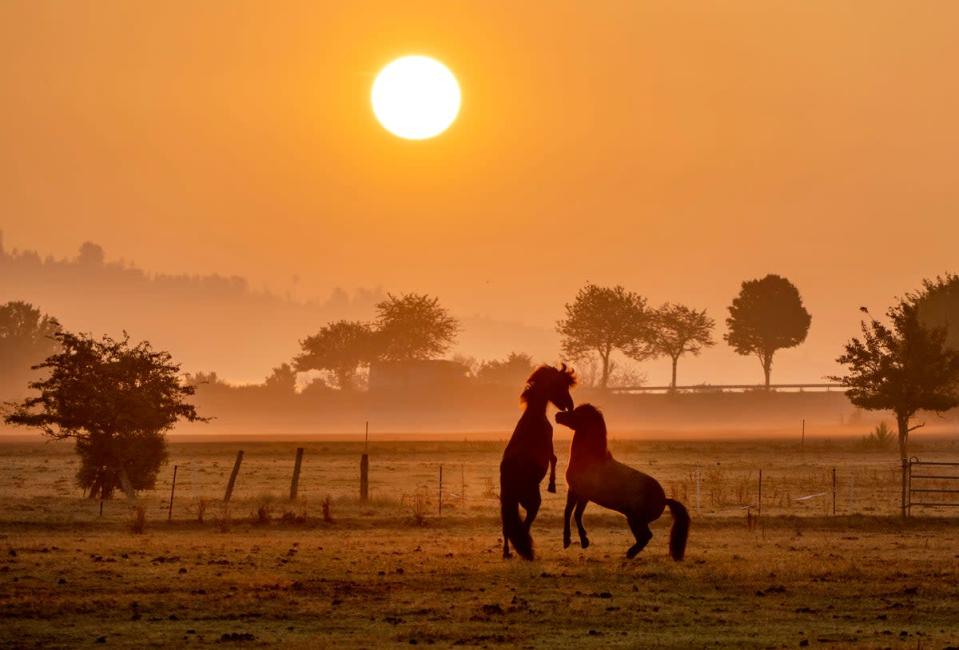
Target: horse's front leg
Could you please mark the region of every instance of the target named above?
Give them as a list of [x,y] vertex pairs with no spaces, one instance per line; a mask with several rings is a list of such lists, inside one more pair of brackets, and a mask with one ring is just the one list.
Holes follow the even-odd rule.
[[577,498],[573,492],[569,489],[567,496],[566,506],[564,512],[563,545],[564,549],[569,547],[571,544],[571,524],[570,522],[573,511],[577,501]]
[[583,514],[589,500],[584,499],[579,499],[575,507],[575,513],[574,513],[582,548],[585,549],[589,547],[589,541],[582,520]]
[[556,493],[556,470],[557,458],[551,449],[549,462],[550,464],[550,469],[549,480],[547,488],[547,491],[551,493]]

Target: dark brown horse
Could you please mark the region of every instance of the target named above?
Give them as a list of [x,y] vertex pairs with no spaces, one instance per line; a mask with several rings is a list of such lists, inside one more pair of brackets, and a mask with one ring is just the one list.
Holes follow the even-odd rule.
[[678,562],[684,558],[690,524],[689,512],[680,502],[667,498],[661,484],[652,477],[614,460],[608,449],[605,421],[600,411],[590,404],[583,404],[572,411],[557,413],[556,422],[574,430],[567,473],[568,495],[564,518],[564,549],[571,544],[570,516],[575,506],[575,516],[582,548],[588,548],[589,542],[582,521],[583,512],[589,500],[625,515],[636,542],[625,554],[632,559],[646,546],[653,536],[648,524],[659,518],[668,505],[674,520],[670,533],[669,548],[671,557]]
[[[553,447],[553,428],[546,415],[549,402],[562,410],[571,410],[574,404],[569,391],[575,383],[575,374],[563,364],[560,368],[544,365],[535,370],[529,378],[521,396],[525,409],[504,452],[500,470],[500,492],[503,533],[503,558],[511,558],[510,543],[522,557],[529,560],[534,559],[530,529],[541,503],[540,484],[549,469],[550,475],[548,491],[555,492],[555,474],[556,458]],[[520,504],[526,510],[525,520],[521,520],[519,514]]]

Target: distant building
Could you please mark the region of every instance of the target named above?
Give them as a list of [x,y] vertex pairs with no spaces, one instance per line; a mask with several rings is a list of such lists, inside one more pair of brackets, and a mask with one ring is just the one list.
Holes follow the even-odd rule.
[[465,387],[468,382],[468,368],[459,362],[444,360],[413,360],[411,361],[379,361],[371,364],[369,375],[369,390],[371,394],[386,395],[393,394],[406,395],[445,392]]

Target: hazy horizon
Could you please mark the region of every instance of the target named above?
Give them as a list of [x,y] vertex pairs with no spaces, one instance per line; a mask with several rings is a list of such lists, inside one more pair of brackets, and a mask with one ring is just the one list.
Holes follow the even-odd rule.
[[[0,300],[26,300],[59,319],[67,329],[118,336],[125,330],[135,339],[148,339],[158,347],[172,351],[188,373],[216,371],[221,378],[235,384],[259,384],[275,366],[291,360],[301,340],[327,322],[340,318],[372,320],[378,300],[404,289],[383,287],[345,289],[336,285],[327,295],[306,296],[282,295],[265,286],[257,288],[244,277],[215,274],[205,276],[194,273],[163,274],[140,268],[132,259],[107,257],[103,269],[79,266],[66,273],[30,266],[16,277],[0,278]],[[449,356],[466,356],[481,361],[502,358],[513,351],[531,354],[537,362],[551,362],[560,358],[560,338],[553,323],[524,323],[477,313],[465,315],[454,312],[463,327]],[[760,383],[761,375],[753,357],[739,357],[721,339],[725,326],[720,315],[715,333],[717,345],[699,357],[685,356],[681,365],[680,384]],[[617,361],[646,385],[666,385],[669,377],[668,359],[660,358],[638,362],[619,356]],[[800,354],[803,346],[779,352],[775,369],[776,382],[819,383],[824,378],[795,375],[788,379],[780,376],[789,362],[808,355]],[[716,358],[723,362],[754,361],[732,375],[717,370]],[[58,259],[42,251],[36,251],[38,261],[76,265],[77,254]],[[32,249],[11,245],[0,230],[0,237],[7,255],[21,256]],[[182,319],[168,321],[170,314],[190,314],[195,327],[184,327]],[[248,323],[236,310],[250,312],[259,322]],[[232,316],[236,331],[223,331]],[[562,305],[557,305],[556,319],[561,317]]]

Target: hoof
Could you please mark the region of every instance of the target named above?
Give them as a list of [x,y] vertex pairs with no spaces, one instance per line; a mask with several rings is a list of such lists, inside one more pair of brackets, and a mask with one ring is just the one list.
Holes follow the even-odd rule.
[[551,493],[556,493],[557,491],[555,483],[550,483],[547,488],[547,491]]
[[583,537],[582,539],[581,537],[581,546],[583,549],[587,549],[589,547],[590,543],[590,542],[587,538]]
[[626,557],[627,559],[631,559],[635,558],[638,554],[640,550],[631,548],[626,552]]
[[564,549],[568,549],[570,547],[571,543],[571,538],[567,537],[563,539],[563,547]]
[[503,558],[504,560],[508,560],[513,558],[513,554],[512,553],[507,551],[503,553]]

